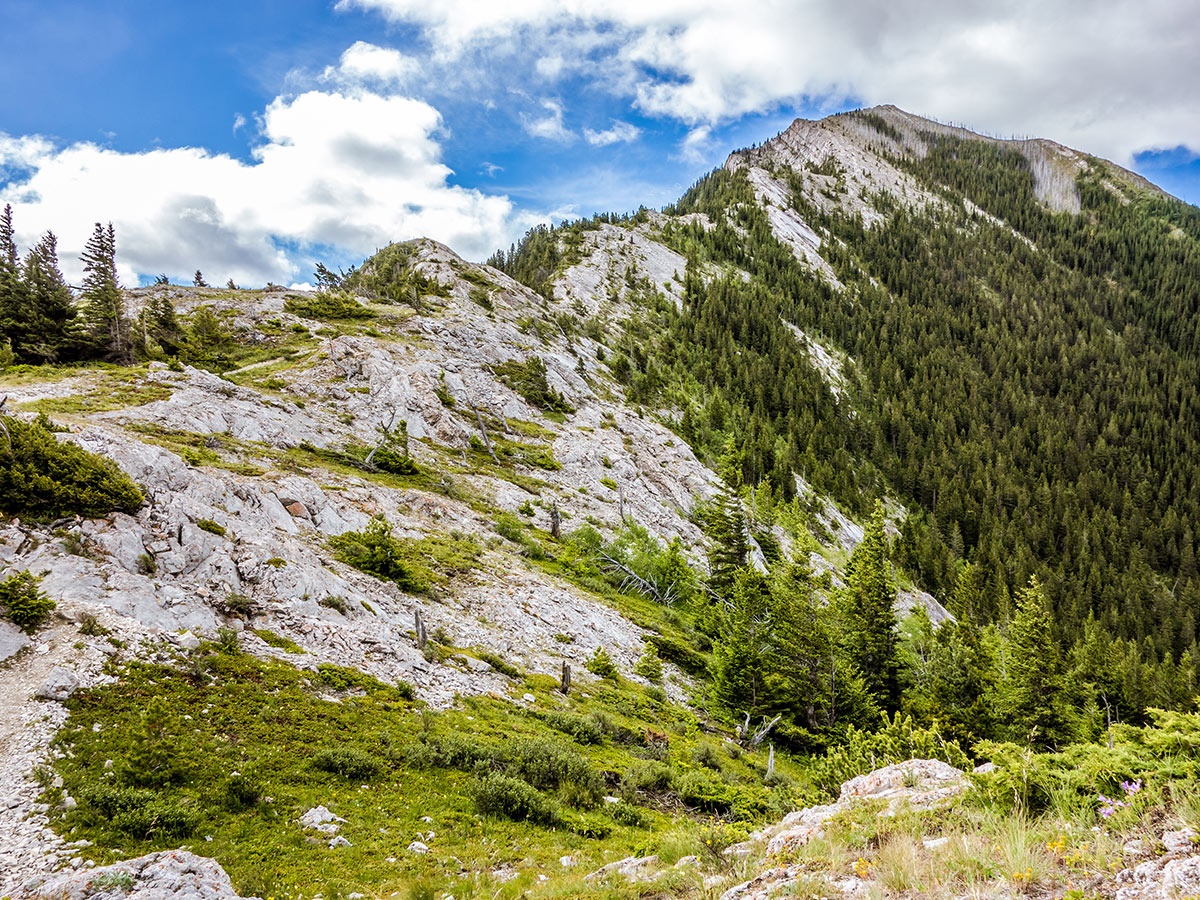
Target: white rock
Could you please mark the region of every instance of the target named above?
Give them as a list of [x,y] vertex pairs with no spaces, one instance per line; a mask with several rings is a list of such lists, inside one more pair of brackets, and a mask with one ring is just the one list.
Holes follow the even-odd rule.
[[424,843],[420,841],[413,841],[408,845],[407,850],[412,853],[419,854],[424,854],[428,853],[430,848]]
[[73,671],[60,667],[53,667],[38,691],[36,696],[46,699],[59,701],[66,700],[79,687],[79,678]]

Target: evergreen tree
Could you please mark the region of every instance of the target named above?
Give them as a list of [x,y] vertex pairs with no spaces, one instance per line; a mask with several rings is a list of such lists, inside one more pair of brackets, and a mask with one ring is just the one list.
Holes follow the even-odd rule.
[[718,597],[730,598],[739,571],[747,565],[750,550],[745,517],[739,492],[741,484],[740,457],[732,437],[729,437],[721,464],[722,488],[704,522],[704,531],[709,540],[709,587]]
[[194,275],[193,284],[196,287],[208,287],[208,285],[204,278],[200,269],[197,269]]
[[25,334],[22,338],[19,354],[30,362],[53,362],[64,352],[74,349],[76,342],[74,327],[76,312],[72,295],[59,269],[56,237],[48,231],[26,257],[23,275],[25,302]]
[[863,539],[855,550],[847,567],[845,588],[840,592],[839,605],[842,621],[841,646],[848,661],[857,667],[878,703],[887,711],[899,709],[900,697],[897,621],[894,610],[896,588],[889,571],[888,547],[884,527],[885,518],[882,503],[877,501],[873,515],[865,529]]
[[96,350],[110,359],[125,360],[129,355],[129,344],[121,290],[116,270],[115,230],[110,222],[106,227],[96,222],[92,236],[86,243],[81,259],[85,272],[82,294],[82,316],[89,336]]
[[27,321],[28,315],[25,287],[21,279],[19,260],[15,239],[11,205],[6,205],[0,216],[0,337],[18,358],[22,358],[22,346],[29,333]]
[[772,600],[769,583],[763,573],[744,567],[736,575],[725,616],[725,623],[720,638],[714,645],[714,690],[721,703],[735,713],[756,716],[770,707],[769,684],[776,658],[771,619]]
[[1074,725],[1061,654],[1054,638],[1040,583],[1035,575],[1016,598],[1016,611],[1007,636],[1007,679],[999,687],[998,713],[1010,736],[1019,742],[1042,748],[1061,746],[1071,738]]

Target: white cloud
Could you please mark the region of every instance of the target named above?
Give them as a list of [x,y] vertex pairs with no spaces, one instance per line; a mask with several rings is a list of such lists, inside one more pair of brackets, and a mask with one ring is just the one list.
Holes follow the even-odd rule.
[[358,40],[343,52],[338,65],[326,67],[322,75],[322,80],[341,85],[364,85],[388,87],[403,85],[419,71],[417,60],[392,48],[385,48]]
[[854,3],[831,0],[519,0],[499,5],[492,0],[340,0],[338,5],[378,11],[391,20],[421,26],[441,59],[476,51],[530,58],[564,58],[564,72],[584,74],[606,90],[628,97],[646,114],[676,119],[690,125],[712,124],[799,101],[894,103],[911,111],[966,123],[996,133],[1036,134],[1126,161],[1140,148],[1200,145],[1200,115],[1195,87],[1200,81],[1200,23],[1193,4],[1174,0],[1014,0],[1005,4],[980,0],[870,0]]
[[639,128],[630,123],[618,120],[614,120],[612,127],[603,131],[596,131],[589,128],[584,129],[584,136],[587,142],[594,146],[606,146],[617,143],[630,142],[636,140],[641,132]]
[[564,126],[564,111],[562,105],[557,101],[550,99],[541,100],[540,106],[547,113],[543,116],[521,115],[522,126],[528,134],[534,137],[566,143],[574,140],[576,135]]
[[95,220],[115,222],[122,277],[163,272],[182,275],[199,268],[216,284],[231,278],[240,284],[296,282],[309,276],[308,261],[332,251],[361,257],[390,241],[429,235],[476,259],[511,240],[513,206],[506,196],[493,196],[449,184],[450,170],[441,162],[441,115],[423,101],[351,85],[355,71],[377,80],[390,71],[386,57],[361,49],[342,58],[350,63],[338,76],[347,86],[276,98],[261,115],[262,140],[248,162],[197,148],[158,149],[126,154],[87,142],[60,147],[42,138],[0,136],[0,170],[13,180],[0,186],[0,202],[13,202],[19,241],[28,247],[44,229],[56,231],[64,270],[70,278],[79,278],[77,258]]
[[706,125],[701,125],[691,129],[680,143],[679,155],[682,160],[692,163],[702,163],[712,151],[711,128]]

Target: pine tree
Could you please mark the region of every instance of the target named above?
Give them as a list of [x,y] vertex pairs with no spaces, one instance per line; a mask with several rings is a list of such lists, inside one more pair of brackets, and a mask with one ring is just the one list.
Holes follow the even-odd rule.
[[763,573],[744,567],[738,572],[733,586],[721,636],[714,646],[714,690],[721,703],[735,713],[748,713],[755,717],[769,707],[769,683],[775,658],[770,619],[772,600],[769,583]]
[[1041,586],[1035,575],[1016,598],[1016,611],[1007,636],[1007,680],[999,687],[998,714],[1013,739],[1038,747],[1056,747],[1070,740],[1073,728],[1062,658],[1053,636],[1051,619],[1046,610]]
[[196,287],[208,287],[208,285],[204,278],[200,269],[197,269],[194,275],[193,284]]
[[845,588],[840,592],[839,605],[842,616],[841,645],[848,661],[860,670],[866,683],[880,705],[888,711],[898,710],[900,702],[899,668],[897,621],[894,610],[896,587],[890,576],[887,541],[884,528],[884,512],[882,503],[877,501],[873,516],[864,530],[863,539],[855,550],[847,567]]
[[730,436],[719,468],[723,481],[722,488],[704,524],[704,531],[709,540],[709,588],[720,597],[727,598],[731,595],[738,571],[747,565],[750,551],[746,523],[739,491],[741,485],[740,460],[736,445]]
[[96,222],[92,236],[86,243],[81,259],[85,272],[82,296],[82,314],[89,336],[98,352],[114,360],[123,360],[129,357],[129,344],[121,290],[116,270],[115,230],[110,222],[106,227]]
[[0,341],[18,359],[22,358],[22,346],[27,336],[27,305],[25,287],[21,279],[18,254],[15,242],[11,205],[6,205],[0,217]]
[[23,276],[26,310],[27,333],[22,341],[20,354],[29,361],[53,362],[64,352],[73,349],[77,340],[74,330],[76,311],[71,293],[59,269],[56,236],[48,231],[26,257]]

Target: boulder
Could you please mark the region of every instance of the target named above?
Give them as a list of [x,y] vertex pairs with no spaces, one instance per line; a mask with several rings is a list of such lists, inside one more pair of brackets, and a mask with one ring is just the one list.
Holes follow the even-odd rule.
[[60,667],[54,667],[50,672],[37,693],[38,698],[59,701],[67,700],[79,685],[79,678],[73,671]]
[[[215,860],[198,856],[188,851],[174,850],[155,853],[107,866],[51,876],[47,879],[31,881],[15,892],[12,900],[90,900],[122,896],[124,900],[160,900],[167,897],[185,898],[189,900],[238,900],[239,896],[233,888],[228,875]],[[114,884],[124,885],[120,893],[114,893]]]

